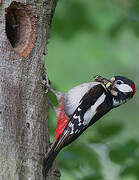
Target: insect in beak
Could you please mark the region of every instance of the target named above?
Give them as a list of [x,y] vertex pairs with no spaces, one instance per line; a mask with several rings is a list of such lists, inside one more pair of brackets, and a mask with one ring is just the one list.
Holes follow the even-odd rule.
[[113,96],[117,96],[119,94],[114,90],[113,86],[115,79],[113,76],[110,80],[109,80],[101,76],[98,75],[94,77],[94,79],[96,82],[100,82],[101,83],[105,86],[108,91],[110,91]]

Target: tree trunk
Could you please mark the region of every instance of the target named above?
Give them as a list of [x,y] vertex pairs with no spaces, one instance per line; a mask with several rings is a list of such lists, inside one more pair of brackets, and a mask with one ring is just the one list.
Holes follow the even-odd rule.
[[[0,0],[0,180],[42,180],[42,165],[44,153],[49,145],[48,118],[49,99],[48,94],[45,94],[42,85],[43,75],[45,74],[44,63],[45,48],[48,41],[50,24],[56,6],[57,0],[20,0],[21,3],[10,0]],[[56,164],[54,164],[52,169],[48,175],[47,180],[59,180],[60,178]]]

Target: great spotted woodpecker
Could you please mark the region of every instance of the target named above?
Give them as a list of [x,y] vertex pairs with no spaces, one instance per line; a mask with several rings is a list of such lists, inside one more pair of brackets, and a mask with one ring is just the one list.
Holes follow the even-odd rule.
[[133,81],[121,76],[117,76],[113,77],[109,80],[100,76],[96,76],[94,82],[85,83],[75,87],[67,92],[68,93],[63,93],[54,91],[50,86],[49,90],[53,92],[56,96],[58,100],[59,104],[58,108],[53,107],[56,113],[57,117],[57,127],[55,133],[55,139],[46,154],[44,160],[43,171],[43,175],[45,178],[47,174],[60,150],[72,142],[82,134],[87,128],[93,124],[98,120],[104,115],[112,109],[119,106],[124,103],[128,100],[132,98],[135,93],[135,85]]

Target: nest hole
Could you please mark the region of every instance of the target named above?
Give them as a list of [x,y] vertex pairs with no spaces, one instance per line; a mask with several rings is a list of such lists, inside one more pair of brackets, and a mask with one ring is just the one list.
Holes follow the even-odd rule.
[[16,9],[14,12],[14,8],[13,10],[9,10],[7,13],[6,18],[6,34],[13,48],[17,46],[16,45],[19,40],[19,34],[20,36],[19,27],[20,20],[16,15]]
[[18,2],[14,1],[10,4],[10,6],[5,10],[6,12],[6,33],[7,37],[11,44],[15,52],[19,55],[23,57],[27,57],[29,55],[33,48],[36,35],[35,26],[36,22],[36,18],[33,14],[29,6],[28,5],[24,5]]

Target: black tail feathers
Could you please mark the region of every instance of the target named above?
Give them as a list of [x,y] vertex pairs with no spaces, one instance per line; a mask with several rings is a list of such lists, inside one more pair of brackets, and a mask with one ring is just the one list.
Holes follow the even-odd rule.
[[46,179],[46,176],[50,168],[51,168],[54,161],[55,160],[58,153],[58,152],[53,150],[52,148],[47,154],[45,159],[44,157],[43,163],[43,167],[42,171],[43,177],[44,180]]

